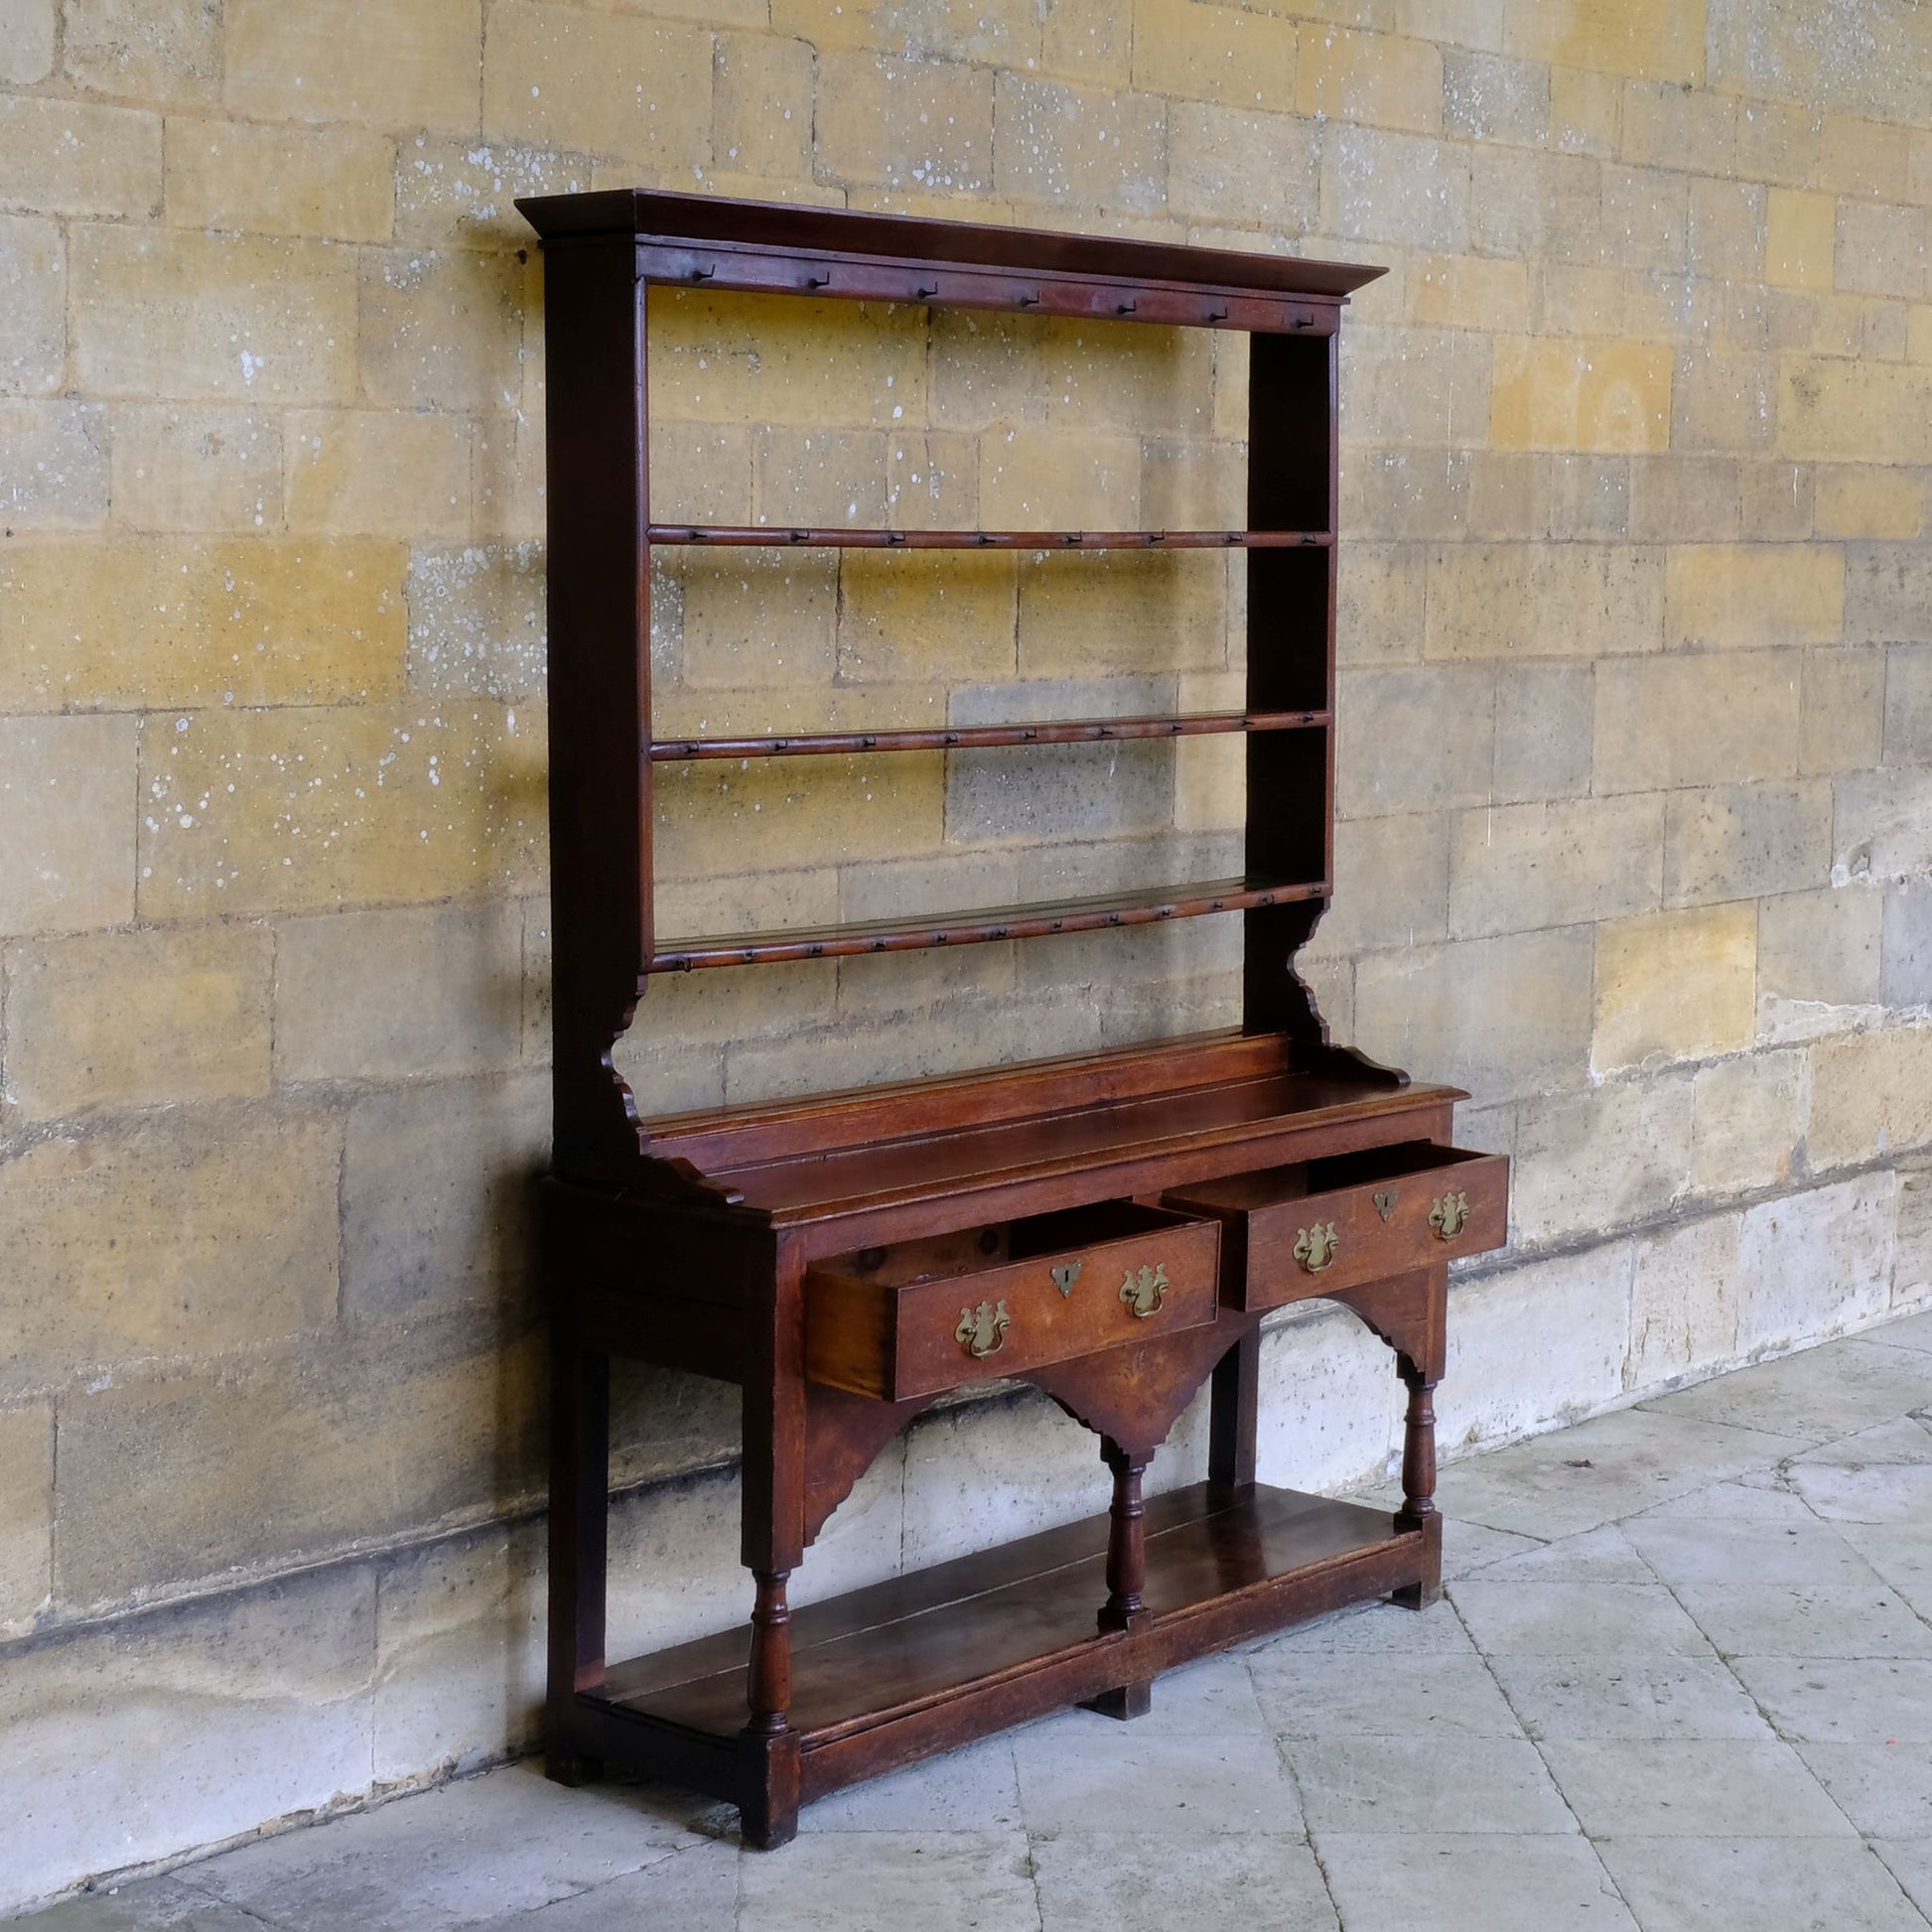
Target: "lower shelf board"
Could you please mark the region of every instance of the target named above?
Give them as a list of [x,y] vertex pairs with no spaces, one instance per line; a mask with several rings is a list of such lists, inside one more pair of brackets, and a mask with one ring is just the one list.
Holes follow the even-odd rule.
[[[1421,1575],[1424,1537],[1383,1511],[1257,1484],[1226,1495],[1203,1484],[1149,1499],[1147,1507],[1147,1620],[1132,1633],[1099,1631],[1109,1520],[1103,1515],[795,1610],[791,1619],[793,1724],[809,1766],[814,1752],[839,1760],[866,1735],[899,1729],[906,1738],[885,1755],[903,1760],[1025,1716],[1079,1701],[1193,1656],[1402,1586]],[[610,1667],[601,1693],[583,1693],[583,1703],[693,1739],[732,1739],[745,1727],[749,1628]],[[827,1763],[823,1779],[807,1775],[808,1786],[844,1782]],[[958,1706],[960,1718],[947,1725],[927,1722]],[[986,1722],[975,1723],[967,1706],[983,1706]]]

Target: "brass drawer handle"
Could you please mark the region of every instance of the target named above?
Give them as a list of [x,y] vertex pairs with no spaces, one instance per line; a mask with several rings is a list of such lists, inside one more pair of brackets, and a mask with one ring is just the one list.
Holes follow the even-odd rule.
[[1465,1192],[1456,1191],[1448,1193],[1434,1201],[1428,1223],[1444,1242],[1451,1241],[1461,1232],[1468,1218],[1468,1204]]
[[974,1359],[982,1359],[1000,1351],[1011,1317],[1005,1299],[996,1304],[982,1301],[976,1309],[964,1307],[953,1336]]
[[1339,1245],[1333,1221],[1325,1224],[1317,1222],[1311,1227],[1298,1230],[1298,1239],[1293,1251],[1294,1258],[1311,1275],[1324,1271],[1334,1261]]
[[1128,1307],[1137,1318],[1147,1318],[1161,1311],[1170,1283],[1165,1264],[1142,1265],[1138,1272],[1129,1270],[1119,1292],[1119,1300]]

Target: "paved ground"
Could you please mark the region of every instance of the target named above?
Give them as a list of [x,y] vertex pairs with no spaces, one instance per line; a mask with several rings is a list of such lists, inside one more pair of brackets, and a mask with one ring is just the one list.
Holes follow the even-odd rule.
[[540,1932],[1155,1932],[1225,1927],[1247,1932],[1891,1932],[1932,1922],[1932,1314],[1727,1377],[1446,1470],[1440,1498],[1449,1518],[1449,1598],[1425,1616],[1379,1605],[1196,1666],[1161,1682],[1152,1716],[1127,1726],[1078,1712],[1054,1718],[809,1809],[797,1843],[777,1855],[740,1854],[731,1814],[640,1788],[564,1792],[521,1765],[313,1830],[295,1832],[23,1921],[40,1932],[414,1932],[510,1923]]

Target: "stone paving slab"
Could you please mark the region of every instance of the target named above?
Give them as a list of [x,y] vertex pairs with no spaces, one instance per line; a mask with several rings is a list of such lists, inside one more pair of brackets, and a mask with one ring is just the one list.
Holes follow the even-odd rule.
[[30,1932],[429,1932],[511,1926],[561,1932],[1153,1932],[1255,1924],[1286,1932],[1546,1932],[1565,1925],[1657,1932],[1919,1932],[1932,1928],[1932,1313],[1449,1466],[1445,1475],[1447,1600],[1423,1615],[1387,1605],[1352,1610],[1190,1666],[1158,1684],[1151,1716],[1130,1725],[1072,1711],[967,1747],[808,1808],[797,1843],[773,1855],[741,1852],[734,1811],[657,1787],[620,1785],[565,1792],[521,1764],[73,1899],[21,1923]]

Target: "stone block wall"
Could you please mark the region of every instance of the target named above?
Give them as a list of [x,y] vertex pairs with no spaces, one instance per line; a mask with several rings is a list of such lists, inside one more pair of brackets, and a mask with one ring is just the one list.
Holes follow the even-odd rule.
[[[1517,1160],[1512,1249],[1458,1282],[1442,1414],[1452,1450],[1534,1430],[1932,1298],[1932,19],[1903,0],[0,0],[0,1906],[479,1761],[530,1737],[540,1611],[540,1379],[527,1216],[547,1131],[541,277],[514,195],[632,184],[1337,255],[1387,264],[1344,336],[1339,893],[1309,963],[1338,1036],[1472,1093],[1463,1138]],[[902,524],[1215,525],[1240,521],[1244,345],[1215,336],[678,295],[652,301],[657,504],[664,516]],[[1238,702],[1243,571],[1222,558],[814,556],[667,561],[653,602],[660,718],[668,731],[890,724]],[[667,769],[659,817],[668,930],[807,922],[1235,869],[1239,754],[1188,745]],[[1232,920],[914,958],[709,973],[652,989],[623,1056],[647,1110],[797,1091],[1224,1025],[1236,1008]],[[1045,1407],[1012,1395],[941,1412],[887,1453],[814,1550],[801,1594],[879,1576],[1092,1506],[1092,1443]],[[615,1627],[643,1646],[741,1615],[730,1396],[703,1382],[631,1375],[623,1386]],[[1265,1472],[1328,1488],[1379,1476],[1393,1445],[1394,1383],[1378,1343],[1317,1311],[1270,1342]],[[1201,1454],[1196,1417],[1156,1468],[1181,1480]]]

